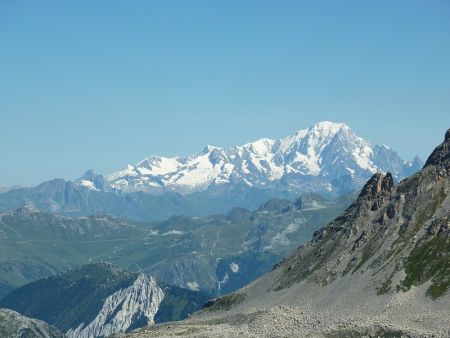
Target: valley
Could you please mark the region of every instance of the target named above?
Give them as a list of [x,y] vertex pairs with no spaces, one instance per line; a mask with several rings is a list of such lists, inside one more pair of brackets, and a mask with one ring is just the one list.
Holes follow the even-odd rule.
[[[253,212],[240,208],[233,209],[226,214],[207,217],[194,217],[174,216],[165,221],[145,224],[126,221],[108,215],[76,218],[58,215],[27,207],[0,215],[0,248],[2,255],[0,262],[1,289],[3,295],[14,288],[39,278],[63,271],[68,268],[87,262],[105,261],[114,263],[128,270],[148,273],[169,284],[203,291],[213,295],[227,293],[241,287],[266,272],[286,254],[300,243],[307,240],[320,225],[332,219],[353,201],[354,193],[331,201],[309,194],[292,202],[285,200],[271,200]],[[233,264],[238,264],[239,270],[235,272],[229,268]]]

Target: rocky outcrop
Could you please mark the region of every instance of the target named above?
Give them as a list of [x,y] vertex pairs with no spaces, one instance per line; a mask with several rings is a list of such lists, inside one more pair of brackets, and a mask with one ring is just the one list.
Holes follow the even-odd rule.
[[125,332],[134,326],[136,322],[146,323],[148,325],[154,324],[154,318],[164,297],[164,292],[158,285],[155,278],[140,274],[133,284],[127,288],[121,289],[106,298],[101,309],[94,319],[89,323],[83,323],[74,329],[70,329],[67,333],[67,337],[74,338],[105,337],[117,332]]
[[362,198],[366,197],[369,199],[373,199],[382,194],[390,193],[394,185],[394,180],[392,175],[389,171],[386,175],[379,173],[374,174],[364,186],[362,189],[359,197]]
[[441,164],[445,165],[448,170],[450,167],[450,129],[448,129],[445,135],[445,137],[444,142],[439,145],[432,153],[427,160],[425,164],[425,166],[433,165],[437,165]]

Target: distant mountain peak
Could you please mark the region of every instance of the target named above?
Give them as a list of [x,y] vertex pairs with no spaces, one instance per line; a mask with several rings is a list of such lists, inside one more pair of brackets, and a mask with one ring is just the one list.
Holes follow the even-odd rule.
[[105,179],[103,175],[98,174],[92,169],[88,169],[80,178],[76,180],[76,183],[90,190],[97,191],[112,191],[113,189]]
[[[315,124],[309,128],[309,130],[316,131],[326,131],[330,133],[336,133],[342,129],[346,130],[350,130],[350,128],[347,124],[343,123],[339,123],[328,121],[323,121]],[[302,133],[302,130],[298,131]]]
[[290,189],[299,193],[310,192],[344,193],[361,186],[373,173],[391,171],[395,179],[403,178],[421,168],[421,163],[403,161],[398,154],[387,146],[374,146],[354,133],[347,124],[327,121],[321,121],[306,129],[300,130],[290,136],[276,140],[264,138],[239,146],[224,148],[208,145],[196,155],[185,157],[177,157],[169,158],[157,156],[151,157],[139,162],[135,165],[129,165],[121,171],[106,176],[106,180],[113,187],[127,192],[144,191],[157,194],[170,191],[186,194],[226,186],[244,185],[253,188]]
[[82,178],[90,179],[96,176],[97,176],[97,175],[94,170],[95,169],[89,169],[83,174]]

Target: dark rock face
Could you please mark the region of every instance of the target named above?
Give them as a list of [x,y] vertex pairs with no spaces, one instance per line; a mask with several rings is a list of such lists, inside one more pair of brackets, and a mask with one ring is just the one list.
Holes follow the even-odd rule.
[[390,204],[386,211],[386,215],[391,219],[395,216],[396,212],[394,205]]
[[450,129],[448,129],[445,135],[445,137],[444,142],[439,145],[432,153],[429,157],[426,162],[425,167],[431,165],[437,165],[441,164],[446,165],[447,168],[450,168]]

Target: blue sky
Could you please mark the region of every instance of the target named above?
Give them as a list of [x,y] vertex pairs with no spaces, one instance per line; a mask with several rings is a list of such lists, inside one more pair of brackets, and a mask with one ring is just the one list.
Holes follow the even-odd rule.
[[0,141],[1,148],[0,185],[35,184],[54,177],[75,178],[90,168],[106,174],[153,154],[168,155],[197,153],[205,144],[224,146],[243,143],[262,137],[282,137],[322,120],[345,122],[361,136],[375,143],[386,143],[408,159],[417,154],[423,158],[442,140],[446,128],[450,127],[450,1],[262,1],[36,1],[4,0],[0,3]]

